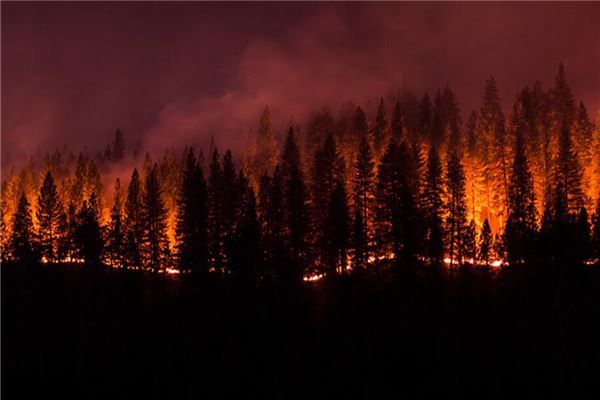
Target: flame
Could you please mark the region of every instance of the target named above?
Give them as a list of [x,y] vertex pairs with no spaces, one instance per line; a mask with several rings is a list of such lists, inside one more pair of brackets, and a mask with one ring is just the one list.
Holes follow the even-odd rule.
[[325,274],[319,274],[315,273],[315,274],[304,276],[303,279],[304,282],[316,282],[324,278]]

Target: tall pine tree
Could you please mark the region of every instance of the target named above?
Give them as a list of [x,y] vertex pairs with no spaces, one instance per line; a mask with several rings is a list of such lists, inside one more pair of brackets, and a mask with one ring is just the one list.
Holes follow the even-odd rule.
[[143,232],[141,245],[143,257],[143,265],[147,268],[158,270],[168,266],[170,253],[168,240],[166,234],[167,227],[166,222],[167,213],[162,196],[162,192],[158,178],[158,165],[155,163],[146,177],[144,191],[142,198],[142,210],[141,219]]
[[184,163],[183,176],[178,201],[176,232],[177,240],[176,251],[178,267],[182,270],[188,270],[200,275],[207,274],[207,188],[202,169],[195,157],[193,147],[186,150]]

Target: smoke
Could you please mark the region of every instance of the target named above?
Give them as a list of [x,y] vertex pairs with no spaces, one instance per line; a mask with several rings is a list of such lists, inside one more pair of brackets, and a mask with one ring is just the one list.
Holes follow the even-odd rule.
[[516,90],[541,78],[546,88],[552,85],[559,61],[565,63],[569,81],[577,98],[585,101],[594,117],[600,105],[600,3],[575,4],[488,4],[406,4],[188,4],[3,4],[2,95],[2,166],[19,161],[24,155],[64,145],[101,149],[118,126],[124,131],[130,149],[138,139],[157,157],[166,147],[193,144],[205,145],[213,135],[218,146],[241,152],[249,129],[256,126],[264,106],[269,104],[279,136],[290,116],[303,124],[312,111],[328,105],[334,112],[349,99],[360,105],[407,87],[419,96],[450,83],[455,90],[463,115],[479,106],[486,77],[495,74],[507,112]]

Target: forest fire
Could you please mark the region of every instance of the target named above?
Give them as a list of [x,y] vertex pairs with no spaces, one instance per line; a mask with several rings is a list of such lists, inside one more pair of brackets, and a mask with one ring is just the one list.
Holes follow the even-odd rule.
[[[561,64],[553,87],[545,91],[538,82],[517,92],[507,124],[501,107],[496,82],[492,76],[485,83],[483,104],[463,128],[454,92],[448,86],[437,93],[432,102],[426,94],[420,101],[408,92],[395,99],[390,121],[383,97],[370,117],[360,106],[336,118],[327,112],[317,113],[307,124],[306,135],[299,137],[299,124],[291,121],[282,147],[277,142],[269,108],[265,106],[257,131],[249,133],[247,149],[238,168],[230,151],[221,154],[214,145],[208,149],[187,147],[180,153],[171,148],[156,161],[147,153],[140,169],[127,170],[124,163],[127,152],[125,136],[119,129],[103,155],[55,151],[37,165],[33,160],[19,171],[14,167],[2,183],[2,257],[6,261],[25,259],[71,263],[104,264],[119,269],[137,269],[174,275],[197,270],[230,275],[252,271],[258,281],[286,275],[285,268],[295,269],[305,282],[317,282],[325,276],[343,274],[382,263],[432,263],[435,259],[450,267],[466,264],[496,268],[542,256],[544,245],[565,253],[578,251],[582,261],[597,259],[600,227],[598,184],[600,171],[600,134],[582,102],[577,107]],[[131,172],[126,188],[117,177],[112,195],[105,188],[106,177],[114,170]],[[567,231],[571,239],[555,241]],[[309,266],[318,266],[315,273],[307,274]]]

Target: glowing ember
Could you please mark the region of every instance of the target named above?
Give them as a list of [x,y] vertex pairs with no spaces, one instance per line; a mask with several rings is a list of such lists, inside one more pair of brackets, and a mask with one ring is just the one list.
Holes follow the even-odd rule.
[[315,282],[320,280],[326,275],[322,274],[311,274],[313,275],[304,276],[303,281],[306,282]]

